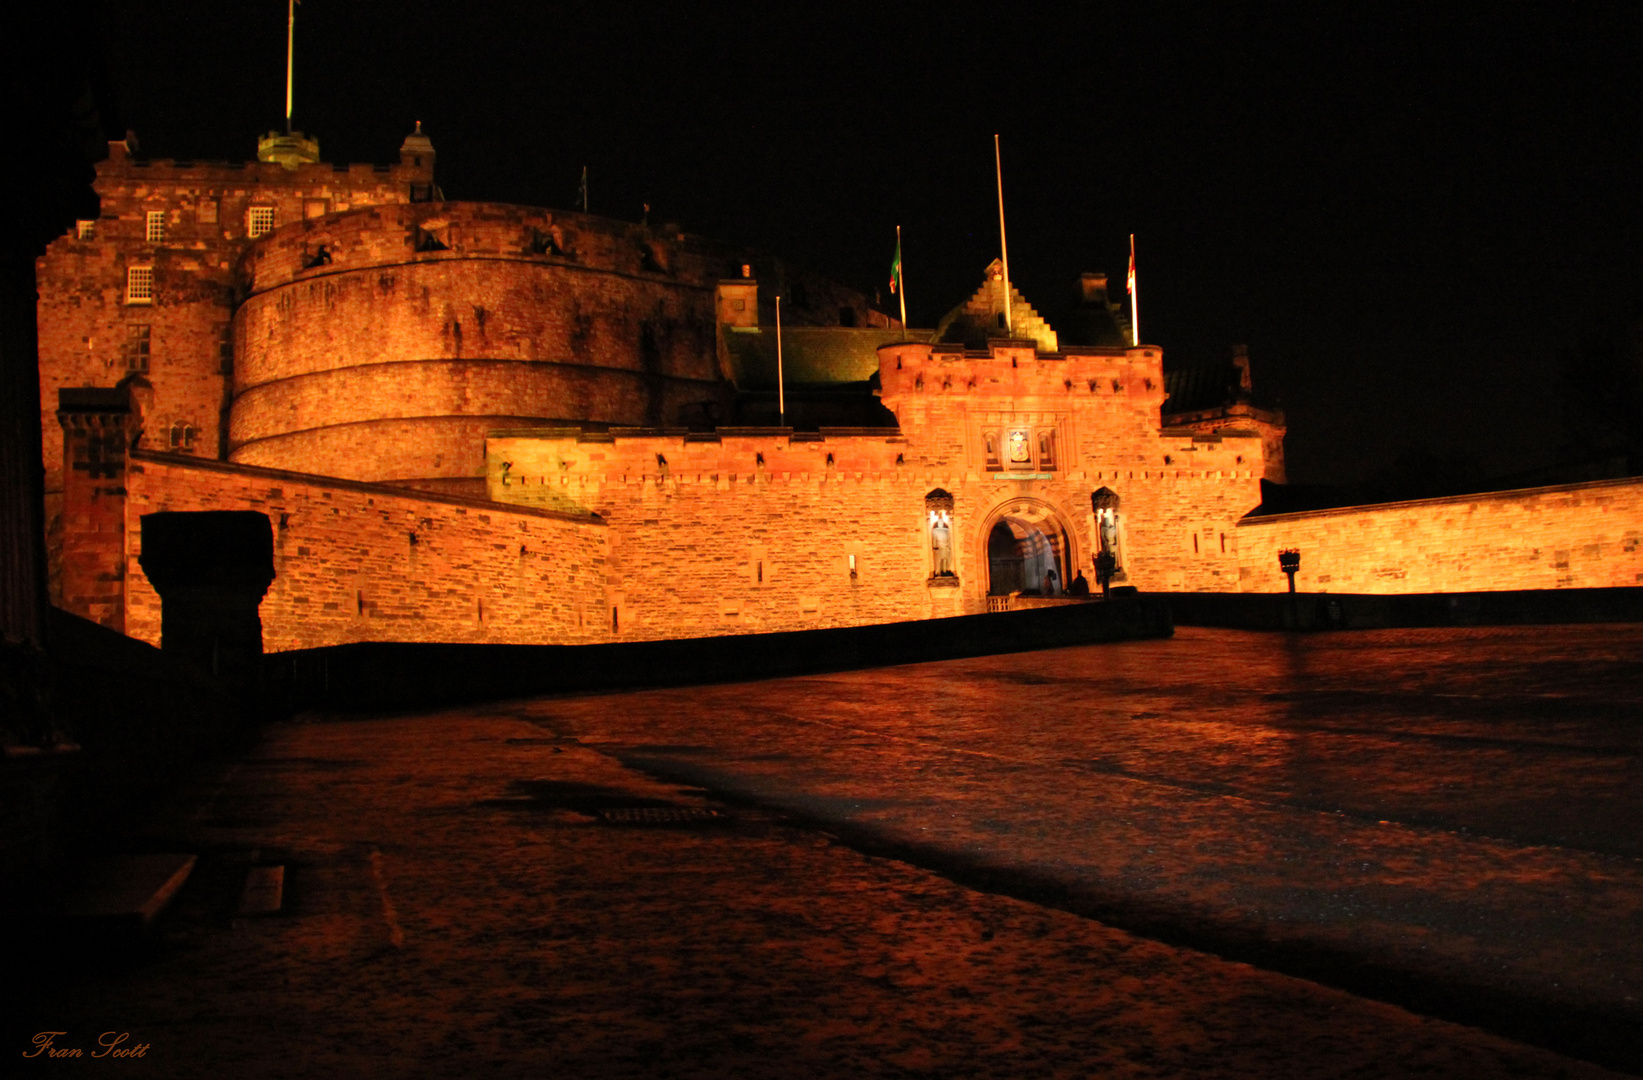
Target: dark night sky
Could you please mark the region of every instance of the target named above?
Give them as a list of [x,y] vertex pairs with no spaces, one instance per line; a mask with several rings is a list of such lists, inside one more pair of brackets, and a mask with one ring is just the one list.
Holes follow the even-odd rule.
[[[1257,384],[1289,411],[1292,480],[1351,481],[1415,447],[1471,456],[1492,473],[1551,462],[1564,441],[1555,357],[1574,342],[1616,335],[1643,315],[1642,8],[1626,3],[1295,5],[1018,5],[517,3],[512,0],[307,0],[298,11],[296,126],[319,137],[326,160],[389,162],[415,118],[435,141],[447,196],[568,207],[586,163],[595,213],[636,219],[647,201],[654,220],[765,249],[870,290],[886,279],[896,223],[903,224],[912,321],[926,326],[974,289],[998,245],[991,134],[1002,132],[1013,278],[1052,324],[1081,270],[1105,270],[1121,285],[1129,232],[1139,235],[1144,337],[1184,361],[1223,356],[1233,342],[1249,343]],[[118,102],[148,156],[244,159],[283,115],[284,3],[279,0],[129,0],[104,5],[104,30]]]

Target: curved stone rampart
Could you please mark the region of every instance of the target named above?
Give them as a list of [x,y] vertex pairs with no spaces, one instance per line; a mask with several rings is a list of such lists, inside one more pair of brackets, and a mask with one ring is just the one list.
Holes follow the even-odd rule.
[[251,246],[239,266],[246,297],[235,318],[235,395],[230,424],[230,459],[277,468],[313,468],[313,462],[288,457],[298,447],[356,440],[315,435],[327,428],[392,419],[407,430],[408,442],[357,449],[342,477],[404,480],[413,458],[428,460],[426,476],[478,476],[483,432],[456,473],[445,448],[429,451],[419,425],[436,441],[434,422],[496,416],[597,426],[675,423],[727,398],[715,342],[714,282],[732,269],[734,254],[686,234],[561,212],[492,204],[438,203],[374,207],[292,223]]
[[254,442],[294,431],[379,419],[442,416],[512,415],[573,424],[641,426],[652,398],[661,400],[664,413],[676,413],[689,403],[716,395],[718,383],[582,365],[489,359],[407,361],[355,366],[293,377],[249,388],[236,399],[229,436],[237,451]]
[[419,482],[482,476],[487,432],[519,424],[520,417],[501,415],[474,416],[425,416],[344,423],[286,433],[251,442],[235,452],[234,463],[276,469],[276,462],[301,461],[315,474],[349,480],[422,486]]

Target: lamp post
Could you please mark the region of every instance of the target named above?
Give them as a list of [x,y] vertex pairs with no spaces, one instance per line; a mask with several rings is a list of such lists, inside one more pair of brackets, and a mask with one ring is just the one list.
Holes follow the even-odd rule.
[[1279,552],[1279,561],[1281,569],[1288,577],[1288,591],[1292,594],[1296,593],[1295,576],[1300,566],[1300,551],[1296,549],[1286,549]]
[[1110,599],[1110,583],[1116,568],[1116,560],[1112,553],[1103,551],[1094,557],[1095,570],[1098,583],[1102,591],[1103,600]]

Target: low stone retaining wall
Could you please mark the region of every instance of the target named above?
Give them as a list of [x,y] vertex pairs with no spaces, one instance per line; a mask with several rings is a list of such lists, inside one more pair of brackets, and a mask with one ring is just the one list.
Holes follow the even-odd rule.
[[265,656],[265,676],[270,686],[282,688],[291,707],[354,710],[400,709],[555,693],[733,681],[940,660],[1129,639],[1170,636],[1173,632],[1168,607],[1156,598],[1130,598],[1104,603],[1076,603],[1035,610],[767,634],[570,646],[391,643],[358,643]]
[[1440,626],[1632,622],[1643,622],[1643,587],[1620,587],[1410,594],[1309,593],[1283,594],[1224,593],[1184,593],[1148,594],[1168,605],[1174,622],[1183,625],[1268,630],[1310,630]]

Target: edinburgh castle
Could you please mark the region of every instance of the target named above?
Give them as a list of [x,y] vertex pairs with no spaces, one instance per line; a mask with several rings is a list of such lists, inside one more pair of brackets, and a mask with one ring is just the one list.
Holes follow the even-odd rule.
[[252,510],[268,518],[276,573],[260,608],[267,648],[285,650],[355,641],[598,642],[844,626],[1078,602],[1106,585],[1152,592],[1279,592],[1278,550],[1303,548],[1302,588],[1323,591],[1391,592],[1634,584],[1643,579],[1643,489],[1631,480],[1261,518],[1262,481],[1283,482],[1283,414],[1254,403],[1247,355],[1206,371],[1165,371],[1162,349],[1139,342],[1101,274],[1083,276],[1075,318],[1052,328],[993,264],[933,329],[905,328],[859,292],[766,256],[658,225],[510,205],[445,201],[435,181],[435,147],[417,126],[391,166],[322,164],[312,139],[269,135],[251,164],[143,160],[118,141],[96,171],[101,214],[54,242],[38,265],[41,410],[53,600],[64,608],[157,644],[161,602],[141,567],[143,516],[163,511]]

